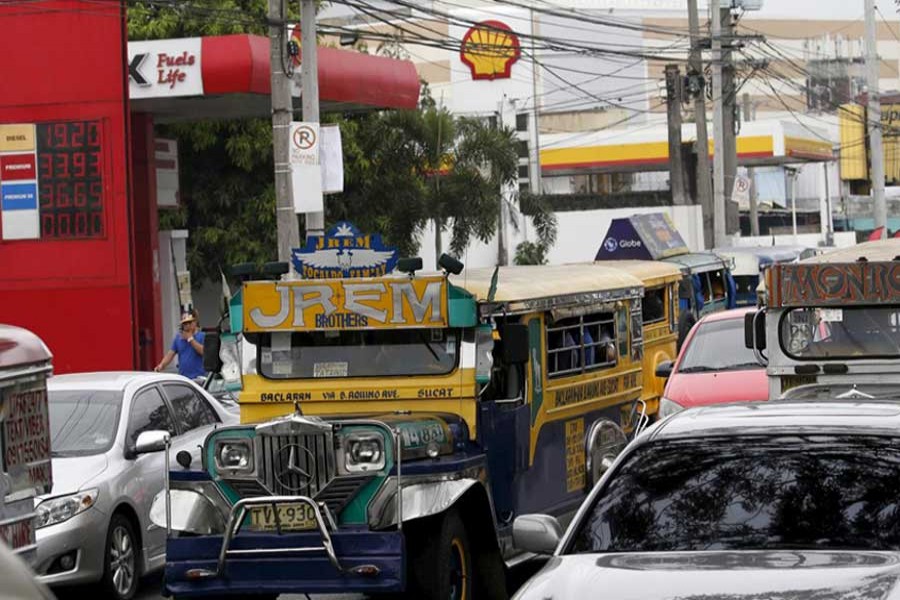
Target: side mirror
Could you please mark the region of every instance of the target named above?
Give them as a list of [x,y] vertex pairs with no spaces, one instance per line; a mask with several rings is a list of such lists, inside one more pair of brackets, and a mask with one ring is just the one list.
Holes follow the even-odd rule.
[[167,431],[157,430],[143,431],[138,437],[134,449],[134,455],[152,453],[164,450],[170,439],[170,435]]
[[764,310],[760,310],[756,312],[746,314],[744,318],[745,347],[749,349],[766,350],[766,314]]
[[521,516],[515,519],[513,526],[513,540],[515,548],[529,552],[546,555],[552,554],[556,549],[562,537],[562,529],[557,519],[551,516],[539,514]]
[[672,375],[674,364],[672,361],[663,361],[656,366],[655,372],[655,376],[660,378],[667,379]]
[[[171,530],[199,535],[215,535],[223,533],[225,529],[225,520],[221,512],[203,495],[193,490],[173,489],[169,491],[171,503]],[[164,489],[155,496],[150,509],[150,522],[159,527],[165,529],[167,525],[165,503],[166,492]]]
[[501,356],[503,363],[507,365],[528,363],[529,357],[529,333],[528,326],[520,323],[508,323],[499,328],[501,343]]
[[206,372],[213,373],[219,373],[222,367],[222,363],[220,356],[221,339],[218,333],[211,332],[204,335],[203,367]]

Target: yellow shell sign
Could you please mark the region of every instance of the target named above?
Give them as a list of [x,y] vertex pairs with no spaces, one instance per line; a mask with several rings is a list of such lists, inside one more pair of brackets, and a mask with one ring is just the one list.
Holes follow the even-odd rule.
[[441,277],[425,277],[412,279],[305,280],[292,282],[248,282],[243,289],[243,308],[244,332],[335,330],[394,328],[439,328],[448,326],[447,281]]
[[485,79],[489,80],[510,78],[512,66],[520,58],[521,52],[518,36],[504,23],[494,20],[489,20],[478,23],[468,30],[462,40],[460,55],[462,62],[470,68],[472,78],[476,80]]

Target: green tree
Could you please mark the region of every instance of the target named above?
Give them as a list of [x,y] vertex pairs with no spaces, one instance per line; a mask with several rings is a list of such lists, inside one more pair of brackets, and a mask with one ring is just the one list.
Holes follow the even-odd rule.
[[536,234],[537,241],[523,241],[517,246],[514,261],[518,265],[542,265],[547,263],[547,254],[556,241],[558,230],[558,220],[549,203],[543,195],[524,193],[519,196],[519,208],[522,214],[531,220]]

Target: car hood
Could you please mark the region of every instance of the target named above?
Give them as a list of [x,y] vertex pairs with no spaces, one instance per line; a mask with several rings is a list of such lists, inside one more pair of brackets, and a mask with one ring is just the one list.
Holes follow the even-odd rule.
[[769,396],[768,382],[765,368],[744,370],[725,371],[702,373],[675,373],[671,378],[665,390],[664,396],[686,408],[731,402],[754,401],[767,401]]
[[515,600],[571,600],[585,598],[602,600],[900,600],[900,554],[884,552],[823,551],[815,552],[787,551],[748,552],[718,552],[627,554],[589,554],[554,558],[515,596]]
[[108,467],[108,457],[104,454],[86,456],[70,457],[54,457],[51,462],[53,482],[52,492],[44,497],[60,496],[77,492],[84,488],[103,473]]

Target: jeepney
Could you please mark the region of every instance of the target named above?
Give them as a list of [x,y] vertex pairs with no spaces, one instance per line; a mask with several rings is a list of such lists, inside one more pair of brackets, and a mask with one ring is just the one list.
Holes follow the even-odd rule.
[[[646,423],[642,402],[642,281],[620,269],[591,264],[463,270],[455,260],[452,274],[409,274],[360,279],[247,281],[232,302],[230,333],[220,336],[222,376],[238,385],[242,425],[216,430],[204,443],[202,464],[171,471],[169,487],[154,502],[155,522],[169,529],[164,590],[179,597],[257,593],[409,592],[422,599],[506,598],[504,565],[523,557],[512,536],[512,521],[520,514],[549,511],[566,523],[627,440],[621,424]],[[218,344],[207,337],[208,353]]]
[[766,271],[765,305],[757,313],[748,315],[745,329],[747,346],[754,349],[767,370],[771,398],[825,395],[831,397],[873,397],[865,391],[900,385],[900,241],[892,239],[865,243],[789,264],[774,265]]
[[758,290],[765,269],[774,264],[796,261],[812,257],[818,254],[816,249],[800,246],[766,246],[764,247],[729,247],[713,249],[714,253],[732,262],[731,272],[736,287],[735,303],[737,307],[750,306],[757,306]]
[[34,334],[24,329],[8,325],[0,325],[0,439],[2,471],[0,478],[0,541],[4,542],[31,564],[35,558],[35,497],[50,492],[52,485],[48,400],[46,382],[52,371],[52,356],[45,344]]
[[656,371],[660,364],[670,361],[674,361],[677,355],[677,346],[679,315],[679,306],[678,288],[683,275],[678,267],[662,261],[622,260],[618,261],[595,262],[595,264],[621,269],[641,280],[644,286],[644,295],[642,303],[643,341],[644,346],[642,368],[643,389],[642,398],[645,402],[647,415],[652,418],[658,413],[659,403],[666,384],[666,379],[656,375]]
[[681,270],[682,278],[679,289],[680,320],[677,346],[680,350],[681,344],[694,322],[706,314],[735,307],[735,285],[729,269],[732,262],[712,252],[692,252],[665,213],[631,215],[627,218],[613,219],[596,255],[595,261],[645,260],[666,262],[675,265]]

